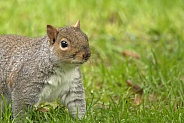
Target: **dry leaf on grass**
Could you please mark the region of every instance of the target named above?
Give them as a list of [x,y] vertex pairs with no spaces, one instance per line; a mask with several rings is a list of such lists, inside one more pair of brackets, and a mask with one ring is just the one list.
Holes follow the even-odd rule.
[[137,85],[132,82],[131,80],[127,80],[126,82],[129,87],[131,87],[134,93],[142,95],[143,93],[143,89]]
[[132,82],[131,80],[127,80],[126,82],[129,87],[131,87],[131,88],[133,92],[133,96],[132,94],[133,97],[131,99],[131,103],[136,105],[140,105],[142,102],[143,98],[142,94],[143,96],[143,89],[137,85]]
[[51,107],[55,109],[58,107],[57,103],[56,102],[52,102],[50,103],[45,103],[37,107],[35,107],[37,111],[44,112],[48,112],[49,111]]
[[140,55],[137,54],[137,53],[130,51],[123,51],[122,54],[124,56],[132,57],[133,58],[140,59]]
[[142,102],[142,96],[138,95],[135,95],[135,101],[134,101],[136,105],[140,105]]
[[49,110],[49,108],[44,107],[40,107],[42,108],[37,109],[37,111],[44,112],[48,112]]
[[[134,104],[139,105],[143,102],[141,101],[147,98],[146,97],[143,93],[143,88],[142,88],[136,84],[131,81],[132,80],[128,80],[126,81],[127,85],[127,86],[131,87],[131,88],[133,92],[132,96],[134,96],[131,98],[131,102]],[[157,96],[154,94],[150,93],[148,96],[148,100],[151,102],[157,101]]]

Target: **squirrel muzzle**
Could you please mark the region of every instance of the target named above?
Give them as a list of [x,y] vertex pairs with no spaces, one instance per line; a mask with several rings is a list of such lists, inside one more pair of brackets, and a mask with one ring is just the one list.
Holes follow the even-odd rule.
[[90,51],[86,52],[83,54],[83,60],[87,61],[90,57],[91,55]]

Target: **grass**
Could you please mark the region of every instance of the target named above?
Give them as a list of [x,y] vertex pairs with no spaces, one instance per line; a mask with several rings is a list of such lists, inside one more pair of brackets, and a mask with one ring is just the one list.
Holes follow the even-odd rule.
[[[89,62],[82,66],[84,84],[86,93],[87,109],[86,116],[80,121],[71,119],[67,111],[64,107],[59,107],[55,109],[51,107],[50,111],[45,113],[32,111],[30,118],[24,120],[28,123],[39,123],[81,122],[88,123],[138,123],[180,123],[184,122],[184,52],[184,28],[183,24],[184,20],[184,2],[181,0],[170,1],[166,0],[156,0],[152,1],[148,0],[131,0],[127,1],[115,0],[91,0],[87,1],[83,0],[62,0],[58,1],[42,0],[37,1],[31,0],[27,1],[21,0],[13,0],[11,1],[0,1],[0,9],[1,13],[0,18],[0,34],[15,34],[24,35],[32,37],[37,37],[46,34],[46,25],[51,24],[57,26],[73,25],[79,18],[81,21],[81,28],[89,36],[92,55]],[[143,89],[143,94],[134,93],[130,87],[125,83],[128,79]],[[11,115],[11,111],[8,107],[3,118],[0,119],[2,123],[12,122],[10,119]],[[127,53],[135,54],[138,58]],[[138,103],[136,99],[140,99]]]

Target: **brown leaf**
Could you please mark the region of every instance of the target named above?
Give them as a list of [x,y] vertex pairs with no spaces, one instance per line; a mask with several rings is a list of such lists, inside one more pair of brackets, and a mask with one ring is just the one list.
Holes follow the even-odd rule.
[[137,85],[132,82],[131,80],[127,80],[126,82],[128,86],[132,88],[133,92],[141,95],[143,94],[143,89]]
[[44,112],[48,112],[50,110],[46,108],[43,108],[39,111]]
[[122,54],[124,57],[126,56],[138,59],[140,59],[140,57],[137,53],[130,51],[123,51]]
[[140,105],[142,102],[141,96],[135,96],[135,101],[136,105]]
[[152,102],[158,101],[157,97],[155,93],[153,93],[155,94],[151,93],[147,96],[143,95],[143,88],[140,87],[134,83],[130,80],[127,80],[126,82],[129,87],[131,87],[131,88],[133,92],[132,97],[129,99],[131,99],[131,103],[135,105],[139,105],[143,102],[142,101],[148,98],[149,101]]
[[44,112],[48,112],[49,110],[49,108],[45,107],[41,107],[37,109],[37,111]]

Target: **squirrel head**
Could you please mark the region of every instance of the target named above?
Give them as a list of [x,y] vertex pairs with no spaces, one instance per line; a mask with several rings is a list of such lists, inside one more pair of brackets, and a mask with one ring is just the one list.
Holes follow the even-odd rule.
[[89,46],[88,39],[87,35],[82,32],[80,28],[80,21],[76,21],[78,22],[73,26],[61,28],[56,28],[51,25],[47,25],[47,34],[49,38],[50,47],[57,61],[61,63],[72,64],[76,65],[80,65],[87,61],[89,58],[91,54]]

